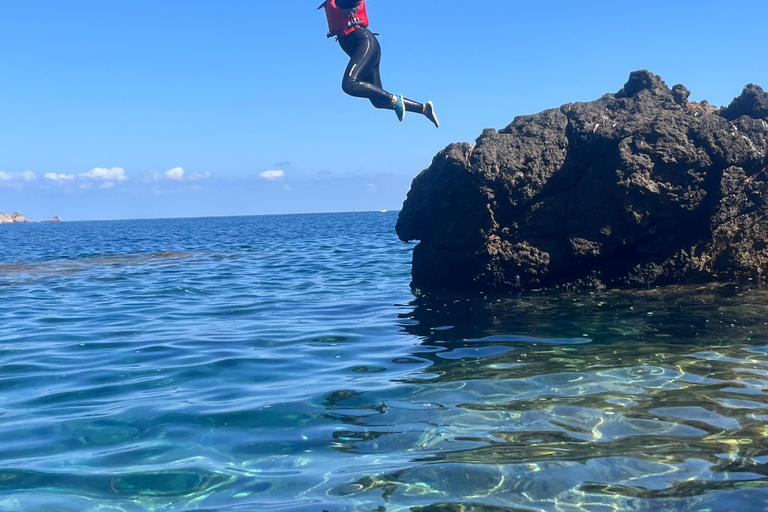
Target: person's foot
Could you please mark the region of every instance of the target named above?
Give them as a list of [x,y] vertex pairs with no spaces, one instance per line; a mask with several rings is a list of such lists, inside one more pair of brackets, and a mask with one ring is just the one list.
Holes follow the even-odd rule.
[[424,115],[432,122],[433,122],[436,127],[439,127],[439,122],[434,111],[434,104],[430,101],[425,104],[425,108]]
[[399,121],[403,120],[405,113],[405,109],[404,100],[402,95],[396,95],[394,105],[393,103],[393,108],[397,116]]

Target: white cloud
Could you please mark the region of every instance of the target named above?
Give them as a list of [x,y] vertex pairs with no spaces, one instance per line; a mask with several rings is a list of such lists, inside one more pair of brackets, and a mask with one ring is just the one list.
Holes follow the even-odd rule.
[[284,179],[285,175],[284,171],[280,170],[266,170],[268,171],[260,172],[260,176],[262,179],[271,181]]
[[170,169],[165,172],[165,177],[172,180],[181,180],[184,178],[185,172],[183,168],[179,167],[175,167]]
[[200,173],[194,173],[187,175],[185,170],[181,167],[175,167],[162,173],[155,171],[151,171],[148,177],[144,181],[148,183],[156,183],[164,180],[181,181],[196,181],[208,179],[211,175],[210,172]]
[[95,168],[88,172],[79,174],[80,179],[102,180],[113,182],[122,182],[128,180],[128,179],[123,168],[115,167],[110,169],[104,168]]
[[192,181],[195,181],[209,179],[211,175],[209,171],[204,173],[194,173],[190,175],[189,175],[188,179]]
[[164,175],[156,171],[152,170],[151,172],[150,170],[150,176],[144,179],[144,182],[150,183],[153,182],[158,182],[162,180]]
[[0,182],[12,187],[16,188],[20,186],[19,182],[29,182],[37,180],[37,175],[31,171],[26,171],[18,173],[11,173],[0,171]]
[[75,177],[73,173],[69,175],[61,173],[60,174],[54,173],[46,173],[43,178],[50,180],[61,183],[67,181],[72,181]]

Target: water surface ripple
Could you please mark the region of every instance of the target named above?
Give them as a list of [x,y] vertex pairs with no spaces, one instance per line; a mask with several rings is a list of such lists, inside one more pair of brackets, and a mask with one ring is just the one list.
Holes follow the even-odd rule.
[[20,225],[0,226],[0,511],[239,511],[393,512],[762,511],[768,509],[768,291],[758,286],[723,285],[593,293],[530,293],[512,296],[413,296],[408,288],[412,245],[398,242],[394,234],[395,213],[367,213]]

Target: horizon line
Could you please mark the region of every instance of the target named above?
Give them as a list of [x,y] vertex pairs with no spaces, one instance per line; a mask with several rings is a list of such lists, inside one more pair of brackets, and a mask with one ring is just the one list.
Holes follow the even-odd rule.
[[121,218],[99,219],[86,219],[62,220],[59,222],[50,222],[49,220],[37,221],[33,221],[29,220],[25,223],[1,223],[6,225],[43,224],[60,224],[86,222],[103,222],[126,221],[168,220],[217,219],[251,217],[282,216],[317,215],[332,215],[358,213],[399,213],[400,209],[382,209],[380,210],[361,210],[339,211],[303,212],[272,213],[252,214],[216,215],[192,216],[168,217],[143,217]]

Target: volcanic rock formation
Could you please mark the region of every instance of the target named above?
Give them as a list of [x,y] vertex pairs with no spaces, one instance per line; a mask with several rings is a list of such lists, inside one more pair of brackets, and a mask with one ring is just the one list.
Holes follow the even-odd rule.
[[689,91],[681,84],[669,89],[659,77],[644,70],[633,72],[621,91],[587,103],[572,103],[534,115],[518,117],[503,130],[486,129],[473,145],[462,143],[448,145],[413,182],[397,221],[397,233],[402,241],[420,240],[413,253],[412,286],[422,290],[486,291],[550,288],[646,286],[748,278],[762,280],[768,271],[768,94],[752,83],[727,107],[719,110],[705,103],[688,102]]

